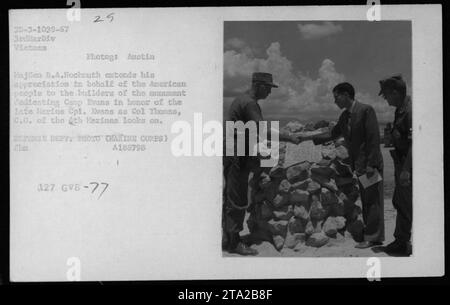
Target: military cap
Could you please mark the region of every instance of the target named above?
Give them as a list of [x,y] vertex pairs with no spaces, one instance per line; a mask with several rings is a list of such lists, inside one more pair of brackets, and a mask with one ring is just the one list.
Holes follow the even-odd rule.
[[278,88],[278,85],[276,85],[273,83],[272,74],[268,73],[259,72],[255,72],[252,76],[252,82],[255,83],[255,82],[262,83],[268,85],[272,87]]
[[387,89],[395,89],[399,90],[401,87],[404,91],[406,88],[406,84],[403,79],[401,74],[397,74],[384,79],[383,79],[379,81],[380,85],[380,90],[378,95],[382,95],[383,91]]

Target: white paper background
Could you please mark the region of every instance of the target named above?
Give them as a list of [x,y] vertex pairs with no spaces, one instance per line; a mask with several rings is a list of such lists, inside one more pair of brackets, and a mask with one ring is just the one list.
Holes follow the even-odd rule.
[[[51,146],[33,146],[33,152],[11,154],[11,281],[65,281],[69,256],[81,259],[81,280],[153,280],[336,277],[366,277],[366,258],[223,258],[221,248],[222,160],[218,157],[174,158],[168,145],[140,154],[115,153],[103,145],[72,145]],[[119,54],[123,59],[129,51],[154,53],[158,59],[153,62],[90,63],[92,70],[118,71],[147,70],[155,72],[158,79],[175,79],[187,81],[189,86],[182,119],[192,122],[194,112],[202,112],[204,120],[222,120],[223,22],[235,20],[365,20],[367,8],[345,7],[176,8],[168,9],[120,9],[82,10],[81,21],[70,23],[69,35],[59,35],[56,44],[47,52],[14,52],[11,45],[11,71],[87,71],[85,53]],[[413,63],[414,183],[413,258],[381,258],[381,277],[442,275],[444,271],[444,219],[442,141],[442,52],[440,6],[382,6],[382,20],[412,20]],[[38,183],[86,183],[90,181],[104,181],[110,183],[110,188],[101,200],[95,200],[87,194],[37,193]],[[10,12],[10,25],[69,25],[65,10],[18,10]],[[34,133],[49,134],[86,134],[89,127],[57,129],[49,125]],[[92,24],[94,15],[115,13],[114,23]],[[90,125],[97,134],[127,132],[123,129]],[[26,128],[12,125],[11,134],[27,133]],[[137,127],[133,133],[144,133],[152,127]]]

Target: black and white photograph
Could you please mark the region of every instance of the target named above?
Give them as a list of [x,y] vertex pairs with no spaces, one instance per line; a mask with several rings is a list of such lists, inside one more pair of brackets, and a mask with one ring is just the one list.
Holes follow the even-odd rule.
[[224,26],[224,121],[241,122],[277,121],[279,125],[280,161],[273,167],[261,167],[257,156],[224,156],[224,188],[223,239],[224,255],[289,256],[412,256],[412,139],[412,107],[411,84],[412,76],[411,21],[384,21],[371,23],[367,21],[225,21]]
[[[9,146],[9,222],[4,222],[9,272],[2,280],[11,283],[59,282],[292,280],[357,279],[372,281],[408,277],[438,277],[445,274],[445,238],[443,126],[442,11],[440,5],[368,5],[181,7],[91,7],[81,4],[50,9],[14,8],[8,11],[9,33]],[[170,296],[179,300],[211,301],[232,297],[207,288],[200,294],[186,288]],[[256,299],[272,300],[271,286],[257,291]]]

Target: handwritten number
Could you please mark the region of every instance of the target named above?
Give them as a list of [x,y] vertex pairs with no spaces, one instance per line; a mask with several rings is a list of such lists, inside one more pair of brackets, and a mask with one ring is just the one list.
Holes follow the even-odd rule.
[[100,198],[106,190],[108,188],[109,184],[108,183],[100,182],[102,183],[94,182],[89,183],[94,185],[96,186],[92,189],[91,193],[93,194],[97,189],[100,185],[100,184],[105,186],[104,187],[100,194],[99,195],[97,199],[101,199]]
[[99,184],[100,183],[94,182],[89,183],[91,184],[95,184],[96,185],[92,191],[91,193],[94,193],[97,188],[98,188]]
[[102,183],[100,184],[105,185],[105,187],[101,193],[100,194],[98,198],[99,199],[108,187],[110,185],[107,183]]
[[[101,22],[106,21],[102,19],[101,16],[95,16],[94,23],[97,22]],[[106,18],[110,20],[111,23],[114,19],[114,13],[111,13],[107,15]]]

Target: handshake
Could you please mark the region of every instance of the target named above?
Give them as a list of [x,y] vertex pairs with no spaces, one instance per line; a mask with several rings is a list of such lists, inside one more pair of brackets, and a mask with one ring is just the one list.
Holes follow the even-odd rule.
[[300,144],[301,142],[305,141],[305,137],[301,135],[297,134],[290,134],[287,139],[289,143],[290,142],[296,144]]
[[326,138],[330,136],[330,132],[329,128],[324,127],[326,128],[320,128],[316,130],[312,131],[305,131],[293,133],[289,133],[286,137],[286,141],[296,144],[298,144],[305,141],[318,139],[321,138]]

